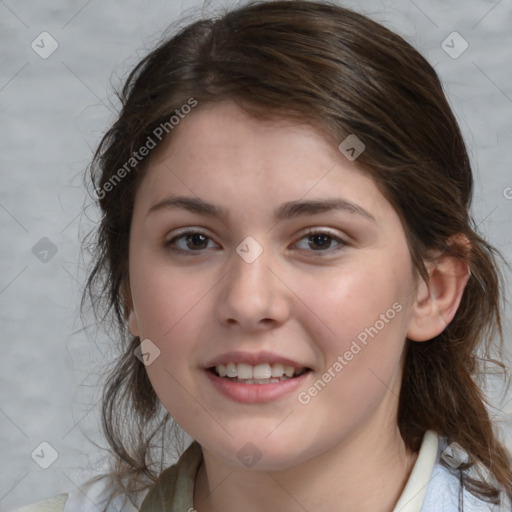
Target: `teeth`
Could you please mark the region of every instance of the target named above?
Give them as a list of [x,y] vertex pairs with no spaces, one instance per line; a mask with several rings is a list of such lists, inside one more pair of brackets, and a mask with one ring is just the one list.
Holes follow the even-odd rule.
[[249,380],[253,379],[260,380],[274,379],[284,377],[291,378],[302,373],[305,369],[297,369],[291,366],[285,366],[279,363],[273,364],[266,363],[255,366],[243,363],[229,363],[225,365],[223,364],[216,365],[215,369],[219,376],[243,380]]
[[228,363],[226,367],[227,377],[228,377],[232,378],[237,377],[237,368],[236,364],[232,363]]
[[271,376],[274,377],[281,377],[284,373],[284,368],[282,364],[278,363],[271,365]]
[[[269,379],[272,375],[271,365],[267,363],[263,364],[261,364],[252,368],[252,378],[257,379]],[[242,378],[240,375],[237,377]]]
[[237,377],[240,379],[252,379],[253,377],[253,368],[251,365],[239,363],[237,367]]
[[227,370],[225,365],[221,364],[217,366],[216,369],[218,373],[221,377],[225,377],[227,374]]

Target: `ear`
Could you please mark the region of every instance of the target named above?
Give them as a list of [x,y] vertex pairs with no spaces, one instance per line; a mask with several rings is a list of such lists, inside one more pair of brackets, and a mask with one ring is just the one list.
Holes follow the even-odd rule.
[[126,279],[122,288],[122,294],[124,309],[124,315],[128,322],[129,329],[133,336],[139,336],[139,328],[134,308],[131,292],[129,281],[130,280]]
[[137,337],[141,335],[140,334],[138,323],[136,318],[136,314],[132,308],[128,316],[128,323],[130,331],[132,335]]
[[[420,342],[429,340],[442,333],[453,319],[460,304],[465,287],[470,276],[469,266],[464,259],[447,254],[438,252],[433,259],[425,263],[429,276],[428,284],[422,278],[418,287],[411,317],[407,333],[409,339]],[[467,238],[463,235],[457,235],[448,243],[463,246],[466,254],[469,252],[470,244]]]

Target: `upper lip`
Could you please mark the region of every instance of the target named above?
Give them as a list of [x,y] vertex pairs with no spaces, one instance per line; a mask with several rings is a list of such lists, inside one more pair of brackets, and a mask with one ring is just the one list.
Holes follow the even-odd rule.
[[206,365],[206,369],[220,365],[218,364],[239,363],[248,364],[254,366],[266,363],[271,364],[275,364],[279,363],[285,366],[290,366],[297,369],[306,368],[310,368],[306,365],[298,362],[286,357],[280,355],[265,351],[254,353],[239,351],[234,351],[230,352],[224,353],[212,359]]

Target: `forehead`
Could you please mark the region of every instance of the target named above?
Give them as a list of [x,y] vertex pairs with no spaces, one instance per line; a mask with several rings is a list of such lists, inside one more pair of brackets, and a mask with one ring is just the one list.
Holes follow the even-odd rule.
[[197,161],[208,161],[211,156],[215,156],[215,161],[253,158],[253,162],[259,165],[262,170],[270,157],[284,159],[290,162],[313,159],[318,163],[331,161],[334,154],[338,156],[337,144],[327,130],[307,122],[302,122],[276,114],[272,117],[264,120],[256,118],[231,101],[218,102],[198,106],[179,123],[151,156],[151,165],[156,164],[173,156],[180,155],[184,151],[192,150],[188,157]]
[[288,119],[279,119],[262,121],[251,116],[233,103],[220,103],[200,106],[187,115],[151,156],[147,170],[138,193],[146,201],[154,203],[163,200],[168,193],[195,196],[210,202],[220,202],[227,207],[239,206],[246,210],[256,211],[264,205],[279,202],[340,196],[365,205],[377,215],[389,205],[372,180],[357,165],[346,158],[326,132],[310,124],[294,122]]

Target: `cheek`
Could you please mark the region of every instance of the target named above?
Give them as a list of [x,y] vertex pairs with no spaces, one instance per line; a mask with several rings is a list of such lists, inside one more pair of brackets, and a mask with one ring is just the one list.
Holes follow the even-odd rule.
[[198,272],[184,267],[171,266],[164,256],[156,255],[142,251],[135,251],[131,257],[130,278],[133,301],[142,337],[149,338],[157,344],[163,344],[175,338],[176,333],[190,325],[190,318],[194,316],[196,310],[215,283],[211,276],[205,275],[198,279]]
[[159,355],[146,369],[148,376],[157,395],[165,408],[172,413],[173,419],[188,432],[195,423],[204,424],[204,410],[197,400],[190,398],[200,396],[196,379],[197,369],[194,365],[197,355],[197,345],[195,340],[201,337],[199,332],[207,314],[204,308],[206,301],[202,300],[212,286],[208,279],[195,279],[176,268],[172,269],[165,265],[149,264],[149,258],[147,264],[142,263],[134,274],[136,278],[134,285],[134,301],[141,326],[141,338],[148,338],[158,347]]
[[405,300],[408,294],[409,284],[404,282],[403,276],[399,280],[391,267],[385,272],[381,271],[377,265],[368,265],[360,263],[345,266],[335,273],[326,274],[325,279],[318,280],[302,277],[301,282],[305,285],[300,294],[307,298],[305,302],[324,325],[322,340],[328,352],[342,353],[350,348],[351,341],[358,339],[364,344],[365,339],[372,335],[391,339],[405,328]]
[[392,253],[388,258],[379,259],[374,255],[366,261],[362,258],[340,267],[338,272],[320,280],[310,280],[302,291],[315,315],[322,320],[322,331],[317,331],[314,336],[324,356],[325,367],[320,369],[317,377],[321,381],[317,387],[321,390],[317,404],[339,404],[344,410],[353,412],[343,416],[348,423],[355,417],[362,418],[378,404],[391,389],[395,390],[399,382],[400,362],[407,330],[412,281],[404,270],[408,268],[409,260]]
[[191,375],[194,368],[195,344],[194,340],[198,338],[198,332],[207,317],[205,298],[216,282],[206,276],[200,280],[190,272],[176,267],[172,268],[163,261],[147,256],[142,252],[135,251],[131,259],[130,278],[133,301],[141,340],[148,339],[160,350],[157,360],[145,368],[157,394],[167,407],[179,402],[179,410],[195,415],[179,397],[184,395],[183,386],[191,392],[194,385]]
[[304,414],[314,414],[320,424],[326,425],[332,436],[354,429],[368,418],[385,399],[393,404],[399,391],[400,361],[404,345],[406,328],[406,308],[401,301],[402,292],[392,278],[385,279],[376,272],[357,272],[355,270],[346,274],[340,274],[338,279],[308,295],[309,304],[316,303],[315,312],[330,328],[322,328],[322,334],[315,340],[323,354],[324,367],[319,369],[309,388],[303,389],[299,402],[304,405]]

